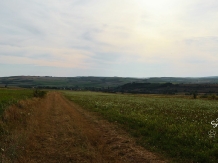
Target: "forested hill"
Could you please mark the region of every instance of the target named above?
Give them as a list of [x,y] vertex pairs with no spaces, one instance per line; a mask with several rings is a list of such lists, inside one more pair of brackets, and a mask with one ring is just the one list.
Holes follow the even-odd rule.
[[[193,94],[194,92],[199,93],[210,93],[208,94],[214,93],[218,94],[218,84],[209,83],[201,84],[193,84],[195,83],[189,84],[181,84],[163,83],[128,83],[114,89],[113,92],[132,93],[154,94],[173,94],[182,93]],[[109,90],[112,91],[112,89]]]
[[0,77],[0,87],[23,87],[30,88],[34,87],[51,88],[72,88],[76,89],[93,88],[101,88],[116,87],[124,85],[128,83],[159,83],[186,84],[214,84],[218,83],[218,76],[216,77],[212,77],[192,78],[188,78],[166,77],[141,78],[137,78],[109,77],[94,77],[90,76],[86,77],[61,77],[41,76],[14,76],[10,77]]
[[15,76],[11,77],[1,77],[0,80],[0,86],[4,87],[5,86],[7,85],[8,87],[12,86],[29,88],[30,87],[38,87],[57,88],[82,88],[93,87],[97,88],[108,87],[114,87],[128,83],[135,82],[144,82],[144,79],[129,78],[113,77],[61,77],[41,76]]

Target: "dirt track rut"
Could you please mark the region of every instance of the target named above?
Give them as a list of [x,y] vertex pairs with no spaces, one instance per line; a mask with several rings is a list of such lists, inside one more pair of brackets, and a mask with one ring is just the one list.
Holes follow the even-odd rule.
[[91,113],[87,112],[64,97],[59,93],[55,92],[51,92],[43,99],[38,101],[36,105],[32,109],[30,117],[26,125],[26,129],[28,132],[23,152],[18,158],[16,162],[41,163],[115,163],[129,162],[134,163],[141,163],[166,162],[159,159],[152,153],[136,145],[133,139],[128,136],[124,131],[120,130],[117,126],[97,117]]

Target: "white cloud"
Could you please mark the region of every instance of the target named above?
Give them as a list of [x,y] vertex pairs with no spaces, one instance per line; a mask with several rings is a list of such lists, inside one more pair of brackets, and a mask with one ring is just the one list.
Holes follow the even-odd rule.
[[83,68],[90,69],[108,64],[116,66],[118,64],[124,65],[128,63],[139,63],[150,64],[164,64],[168,63],[172,70],[174,63],[183,66],[191,62],[192,66],[199,67],[200,62],[192,62],[197,58],[206,62],[203,64],[213,65],[214,61],[217,61],[217,34],[218,24],[216,20],[218,19],[218,2],[214,0],[202,1],[204,0],[180,0],[176,1],[172,0],[155,0],[151,1],[145,0],[128,0],[124,1],[120,0],[103,1],[91,0],[31,0],[27,1],[23,0],[13,0],[9,1],[3,0],[0,3],[0,63],[24,64],[29,63],[35,65],[74,68]]

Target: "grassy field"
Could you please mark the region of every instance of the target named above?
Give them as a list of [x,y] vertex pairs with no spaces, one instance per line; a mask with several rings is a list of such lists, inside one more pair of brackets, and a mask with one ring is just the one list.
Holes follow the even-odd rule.
[[209,131],[213,130],[218,133],[218,127],[214,129],[210,122],[218,118],[218,101],[216,100],[195,99],[179,96],[143,95],[133,95],[111,94],[87,92],[67,92],[66,90],[65,94],[68,98],[84,108],[101,114],[108,120],[119,124],[133,136],[137,139],[138,143],[146,148],[159,153],[169,158],[173,158],[172,162],[198,162],[202,163],[213,162],[218,162],[218,135],[209,135]]
[[21,89],[0,89],[0,115],[1,115],[6,107],[12,104],[17,103],[17,101],[31,97],[33,97],[33,90]]

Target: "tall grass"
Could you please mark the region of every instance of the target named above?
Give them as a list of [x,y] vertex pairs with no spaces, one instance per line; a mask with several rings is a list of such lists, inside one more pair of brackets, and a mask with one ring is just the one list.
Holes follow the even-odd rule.
[[1,116],[3,112],[6,107],[13,104],[18,102],[19,100],[28,98],[33,97],[33,92],[32,90],[22,89],[0,89],[0,114]]
[[147,96],[135,95],[107,94],[103,93],[81,92],[65,92],[65,94],[68,98],[82,106],[84,108],[100,113],[110,121],[119,123],[125,129],[134,136],[141,145],[153,151],[159,152],[169,158],[173,158],[173,161],[178,162],[197,162],[201,163],[214,162],[212,163],[218,162],[218,135],[214,137],[210,138],[208,132],[212,129],[216,130],[217,134],[218,134],[218,128],[213,129],[210,121],[218,119],[218,101],[199,99],[187,98],[172,96],[163,96],[145,95]]
[[[20,147],[24,145],[25,135],[21,132],[20,134],[20,131],[24,129],[26,122],[27,114],[23,108],[21,111],[21,107],[22,109],[24,103],[19,103],[18,101],[29,98],[33,97],[33,92],[32,90],[16,89],[0,89],[0,151],[1,149],[0,156],[0,162],[16,162],[14,161],[23,149]],[[7,106],[15,104],[17,105],[10,107]]]

